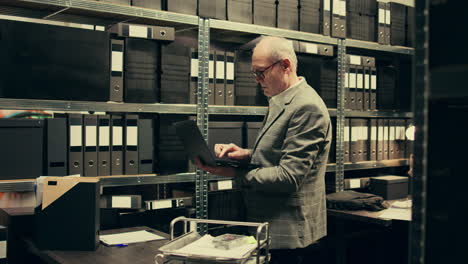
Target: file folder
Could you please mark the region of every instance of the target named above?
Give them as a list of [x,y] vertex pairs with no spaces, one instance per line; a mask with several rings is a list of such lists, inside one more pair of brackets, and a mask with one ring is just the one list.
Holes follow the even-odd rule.
[[46,141],[44,145],[46,149],[46,161],[45,168],[46,170],[44,175],[51,176],[63,176],[67,175],[67,164],[68,166],[67,157],[67,122],[66,118],[56,117],[58,118],[53,118],[45,119],[46,123]]
[[321,14],[320,23],[321,21],[320,31],[323,35],[328,36],[330,36],[331,32],[331,25],[332,21],[331,16],[332,18],[331,9],[331,1],[333,0],[322,0],[321,3]]
[[350,120],[348,117],[346,120],[345,118],[344,133],[344,162],[346,163],[350,162],[351,158],[350,159],[351,155],[350,153],[351,151],[350,147],[351,143],[351,131]]
[[83,176],[83,131],[83,116],[80,114],[68,114],[68,141],[69,151],[68,149],[69,166],[68,164],[69,169],[68,174],[73,175],[77,174]]
[[386,22],[385,18],[386,10],[386,3],[380,2],[378,2],[378,14],[377,33],[377,40],[379,44],[387,44],[386,41],[385,37],[386,33]]
[[390,45],[404,46],[406,43],[406,34],[405,30],[407,17],[406,12],[406,6],[402,4],[392,2],[389,3],[390,15]]
[[208,77],[209,77],[208,94],[208,104],[210,105],[214,105],[215,103],[215,92],[216,94],[215,87],[215,63],[214,52],[212,51],[210,51],[209,58]]
[[356,91],[355,96],[356,106],[355,110],[362,111],[364,108],[364,68],[361,66],[356,66]]
[[377,142],[377,158],[379,161],[384,160],[384,146],[385,142],[384,137],[384,120],[382,119],[377,119],[377,126],[378,124],[377,131],[377,137],[378,135]]
[[225,65],[226,67],[225,56],[225,52],[223,51],[216,50],[215,53],[215,93],[214,104],[217,105],[225,105],[226,103],[226,89],[225,85],[226,73],[225,75],[226,71]]
[[98,176],[106,176],[111,175],[111,162],[110,141],[111,136],[110,127],[111,129],[110,122],[110,115],[99,115],[98,118],[98,172]]
[[369,125],[369,120],[365,119],[361,119],[361,135],[362,133],[361,140],[361,149],[362,153],[361,157],[361,161],[365,161],[369,160],[370,150],[370,144]]
[[143,38],[147,39],[151,39],[165,41],[173,41],[175,37],[175,31],[173,27],[165,27],[149,25],[134,24],[124,23],[118,23],[110,27],[108,31],[116,34],[120,37]]
[[192,104],[197,104],[198,86],[198,73],[199,75],[198,69],[199,65],[198,64],[198,51],[195,49],[191,49],[190,71],[190,78],[189,103]]
[[349,88],[349,98],[348,103],[349,109],[354,110],[356,110],[357,106],[356,101],[357,93],[356,95],[357,81],[357,70],[355,66],[350,65],[349,68],[349,78],[348,82]]
[[235,89],[234,82],[235,78],[234,73],[235,75],[235,53],[233,52],[226,52],[226,89],[225,93],[226,98],[225,103],[227,105],[235,105]]
[[370,109],[372,110],[376,110],[377,108],[377,93],[378,95],[377,88],[377,72],[375,67],[370,67]]
[[257,25],[260,25],[270,27],[276,27],[276,1],[274,0],[256,0],[254,1],[253,2],[253,23]]
[[124,135],[125,139],[125,150],[124,154],[125,166],[124,171],[126,175],[137,175],[138,173],[139,158],[138,157],[138,124],[139,120],[137,115],[133,115],[127,114],[125,117],[125,131]]
[[226,0],[198,0],[198,16],[206,18],[212,18],[222,20],[226,20]]
[[382,66],[378,68],[379,72],[378,73],[378,92],[377,96],[378,102],[378,109],[383,110],[391,110],[395,109],[396,100],[395,99],[396,88],[397,70],[392,64],[388,66]]
[[123,134],[124,120],[122,116],[123,115],[113,114],[111,116],[111,144],[112,142],[111,151],[111,175],[123,175],[123,162],[124,164],[123,155]]
[[155,120],[152,118],[140,118],[138,122],[138,157],[139,161],[138,170],[138,174],[150,174],[154,172],[155,156],[154,157],[155,152],[154,148],[155,146],[154,141],[154,137],[155,131],[154,124]]
[[300,3],[299,13],[299,31],[306,32],[315,33],[320,34],[321,32],[320,26],[322,21],[320,21],[321,17],[320,13],[321,11],[321,0],[302,0],[298,2]]
[[385,44],[390,45],[391,33],[391,18],[390,3],[386,3],[385,6]]
[[369,126],[369,132],[370,138],[369,136],[370,141],[369,156],[369,160],[372,161],[377,161],[377,138],[378,140],[377,131],[377,119],[370,119]]
[[34,237],[36,246],[40,249],[45,250],[73,250],[92,251],[96,250],[99,245],[100,217],[99,203],[100,189],[99,179],[90,177],[49,177],[43,181],[43,190],[42,205],[35,208],[35,220]]
[[162,1],[164,0],[132,0],[132,6],[148,8],[151,9],[162,10]]
[[389,141],[390,137],[389,136],[389,120],[387,119],[383,119],[383,160],[388,160],[389,158]]
[[346,0],[331,0],[332,2],[332,21],[331,34],[333,37],[344,38],[346,37]]
[[125,72],[124,85],[125,89],[124,98],[124,102],[137,103],[154,103],[159,102],[160,87],[159,74],[159,60],[160,46],[157,41],[147,39],[129,38],[125,38]]
[[83,166],[84,170],[84,176],[97,176],[98,167],[97,146],[97,130],[98,120],[96,115],[84,115],[83,137],[84,139],[84,162]]
[[124,40],[111,39],[111,66],[110,89],[109,93],[110,101],[119,102],[123,102],[124,68]]
[[389,159],[395,159],[395,142],[396,131],[395,126],[396,124],[394,119],[391,119],[388,121],[389,125]]
[[352,162],[356,162],[360,161],[360,155],[359,151],[360,151],[359,147],[359,142],[361,138],[360,129],[360,123],[358,119],[352,118],[354,119],[350,119],[350,126],[351,130],[350,137],[350,144],[349,142],[350,148],[350,161]]
[[163,5],[163,10],[165,10],[173,12],[186,14],[191,15],[197,15],[197,10],[198,4],[197,0],[164,0]]
[[237,22],[243,23],[252,24],[252,18],[253,20],[252,11],[252,0],[227,0],[227,9],[226,7],[227,15],[227,20]]
[[299,1],[297,0],[280,0],[278,1],[277,2],[277,27],[280,28],[288,29],[293,30],[299,30],[299,5],[298,7]]

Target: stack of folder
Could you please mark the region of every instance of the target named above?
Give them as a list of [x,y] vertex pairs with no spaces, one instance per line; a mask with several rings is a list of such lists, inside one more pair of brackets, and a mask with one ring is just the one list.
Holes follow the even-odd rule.
[[376,0],[363,0],[357,1],[347,0],[347,37],[354,39],[369,41],[375,41],[375,22],[377,18],[377,4]]
[[405,33],[406,28],[407,14],[406,15],[407,10],[407,6],[397,3],[391,2],[390,5],[390,44],[393,45],[404,46],[406,43],[406,31]]
[[378,109],[383,110],[391,110],[395,109],[396,99],[395,95],[396,91],[397,77],[397,69],[392,65],[388,65],[384,66],[379,66],[377,73],[378,75],[378,86],[377,105]]
[[346,18],[346,11],[347,9],[346,4],[347,4],[346,0],[330,0],[331,4],[331,36],[341,38],[346,38],[347,29]]
[[347,55],[347,64],[348,72],[345,73],[345,108],[353,110],[359,110],[364,111],[371,110],[375,110],[377,106],[376,103],[377,99],[377,79],[375,58],[355,55]]

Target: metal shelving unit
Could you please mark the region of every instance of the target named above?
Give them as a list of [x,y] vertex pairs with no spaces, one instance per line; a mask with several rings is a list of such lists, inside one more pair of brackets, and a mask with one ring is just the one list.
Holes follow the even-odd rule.
[[407,166],[410,164],[409,163],[408,159],[395,159],[393,160],[371,161],[367,161],[352,163],[344,163],[344,169],[345,171],[349,170],[368,169],[382,168],[391,167]]
[[401,54],[406,55],[414,55],[414,48],[409,47],[399,46],[383,45],[378,43],[366,41],[350,39],[346,39],[346,43],[347,47],[355,48],[359,48],[372,50],[388,52]]
[[359,111],[345,110],[345,116],[348,117],[369,118],[413,118],[413,113],[409,112],[386,111]]

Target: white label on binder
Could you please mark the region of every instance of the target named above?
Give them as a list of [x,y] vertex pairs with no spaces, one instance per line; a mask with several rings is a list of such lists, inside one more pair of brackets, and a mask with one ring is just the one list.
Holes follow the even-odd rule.
[[383,133],[384,127],[379,127],[378,132],[378,140],[381,141],[385,139],[383,139],[384,135],[384,131]]
[[381,8],[379,8],[378,13],[378,18],[379,24],[384,24],[385,22],[385,10]]
[[82,126],[70,126],[70,146],[82,146]]
[[341,6],[340,2],[342,1],[338,0],[331,0],[332,2],[333,7],[332,9],[332,13],[336,15],[340,15],[340,10]]
[[350,189],[360,188],[360,179],[350,179],[349,181],[349,185]]
[[362,140],[368,140],[369,138],[368,131],[368,127],[364,126],[362,128]]
[[105,31],[105,27],[103,26],[97,26],[96,24],[95,29],[97,31]]
[[357,87],[358,89],[362,89],[363,87],[363,75],[362,73],[358,73],[357,76]]
[[345,142],[349,142],[350,141],[349,128],[350,127],[346,126],[344,128],[344,140]]
[[96,146],[97,144],[97,127],[95,126],[85,126],[86,131],[85,146]]
[[365,89],[369,89],[370,87],[370,78],[369,74],[365,74],[364,77],[364,87]]
[[389,128],[388,126],[384,126],[384,132],[383,130],[384,135],[383,133],[384,140],[389,140],[389,134],[388,136]]
[[112,139],[112,145],[115,146],[121,146],[123,145],[122,140],[123,142],[123,128],[120,126],[116,126],[112,128],[112,134],[113,132]]
[[198,77],[199,72],[198,71],[198,67],[199,67],[198,63],[198,59],[194,58],[192,58],[191,61],[191,77]]
[[395,139],[395,127],[393,126],[388,127],[390,128],[390,133],[389,140],[394,141]]
[[142,26],[130,25],[129,28],[129,36],[132,37],[147,38],[147,34],[148,30],[147,27]]
[[216,79],[220,79],[224,80],[225,78],[225,72],[224,65],[225,65],[224,61],[217,61],[216,64]]
[[349,73],[349,88],[356,88],[356,73]]
[[346,0],[342,0],[344,1],[339,1],[340,3],[340,11],[339,15],[343,17],[346,17]]
[[305,45],[306,53],[317,54],[318,54],[318,45],[316,44],[309,43],[305,43]]
[[330,0],[324,0],[323,5],[325,6],[323,7],[325,11],[330,11]]
[[229,80],[234,80],[234,63],[230,62],[228,62],[226,66],[226,71],[227,71],[226,75],[226,79]]
[[359,129],[360,131],[359,127],[352,127],[351,130],[351,141],[354,142],[359,140]]
[[361,57],[359,56],[353,55],[349,55],[350,60],[350,64],[357,65],[361,65]]
[[112,208],[131,208],[131,197],[125,197],[113,196],[112,199]]
[[131,126],[126,128],[127,135],[126,136],[127,142],[126,140],[126,145],[135,146],[139,145],[138,144],[138,127],[134,126]]
[[7,249],[7,241],[0,241],[0,259],[6,259]]
[[159,201],[153,201],[152,204],[153,209],[157,209],[172,208],[172,200],[161,200]]
[[402,126],[400,128],[400,140],[405,140],[405,128],[406,127]]
[[344,87],[346,88],[350,87],[348,86],[349,84],[349,79],[348,81],[349,75],[349,73],[347,72],[345,72],[345,82]]
[[99,146],[109,146],[110,140],[110,131],[109,126],[101,126],[103,127],[99,127]]
[[123,70],[123,52],[119,51],[112,51],[112,69],[110,70],[115,71],[122,72]]
[[223,181],[218,181],[218,190],[229,190],[233,188],[232,182],[234,181],[231,180],[227,180]]
[[376,90],[377,88],[377,76],[374,74],[372,74],[371,77],[371,88],[372,90]]
[[377,127],[373,126],[371,128],[371,140],[375,141],[376,139],[377,141]]
[[392,24],[391,23],[391,14],[390,10],[385,10],[385,23],[388,25]]
[[214,78],[214,62],[215,61],[211,60],[209,62],[209,78],[212,79]]

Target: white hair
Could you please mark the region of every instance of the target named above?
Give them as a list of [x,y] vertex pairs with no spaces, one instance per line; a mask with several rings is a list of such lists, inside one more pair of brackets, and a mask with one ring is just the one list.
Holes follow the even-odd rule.
[[267,42],[267,51],[272,61],[276,61],[288,58],[291,62],[293,71],[297,71],[297,58],[293,46],[293,42],[284,38],[280,37],[267,36],[263,36],[257,44],[261,42]]

